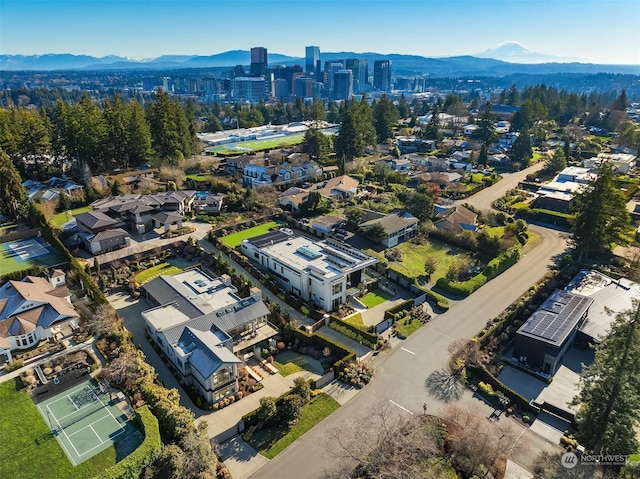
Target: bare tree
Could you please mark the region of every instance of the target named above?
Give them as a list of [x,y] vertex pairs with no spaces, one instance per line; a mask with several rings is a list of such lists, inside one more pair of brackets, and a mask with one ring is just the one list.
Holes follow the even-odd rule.
[[467,477],[477,474],[482,474],[486,468],[492,468],[499,459],[506,457],[520,446],[516,441],[522,429],[516,427],[511,420],[490,422],[476,404],[457,402],[446,406],[441,417],[447,426],[447,439],[449,446],[449,450],[453,457],[452,461],[457,470],[462,471]]
[[[373,478],[382,479],[409,479],[423,476],[430,468],[426,460],[439,457],[439,447],[436,439],[437,435],[434,431],[440,427],[439,421],[434,417],[417,415],[407,416],[385,404],[376,403],[364,418],[329,432],[329,452],[340,461],[338,465],[339,470],[329,472],[329,477]],[[438,474],[427,476],[437,478]],[[434,472],[439,469],[434,466]]]
[[118,329],[118,316],[114,309],[108,304],[103,304],[98,307],[93,315],[88,320],[88,326],[91,332],[96,335],[101,336],[104,334],[108,334]]

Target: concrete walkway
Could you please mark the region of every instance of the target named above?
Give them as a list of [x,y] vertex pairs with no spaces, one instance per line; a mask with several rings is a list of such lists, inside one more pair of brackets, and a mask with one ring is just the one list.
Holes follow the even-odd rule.
[[[0,373],[0,383],[8,381],[18,377],[21,373],[52,360],[62,357],[80,350],[91,350],[97,359],[102,363],[102,355],[96,350],[93,337],[84,342],[76,345],[69,345],[68,340],[65,344],[67,348],[52,355],[48,355],[11,372],[4,372]],[[98,369],[92,373],[92,376],[100,370]]]

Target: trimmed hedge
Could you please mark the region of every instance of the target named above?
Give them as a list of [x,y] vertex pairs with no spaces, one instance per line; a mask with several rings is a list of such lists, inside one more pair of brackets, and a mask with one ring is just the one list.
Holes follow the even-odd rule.
[[329,327],[339,332],[345,336],[351,339],[362,342],[365,345],[375,350],[378,338],[377,334],[373,334],[356,327],[333,316],[330,316],[330,320]]
[[337,356],[341,358],[334,363],[333,368],[336,374],[344,369],[352,361],[356,359],[356,353],[350,349],[320,334],[316,333],[310,335],[303,331],[298,329],[293,330],[294,338],[296,338],[306,345],[312,345],[324,347],[329,347]]
[[140,475],[143,469],[151,464],[162,448],[159,429],[158,421],[146,405],[137,409],[136,419],[140,425],[144,435],[144,439],[137,449],[115,465],[105,471],[96,478],[100,479],[137,479]]
[[466,297],[478,289],[488,281],[494,278],[516,263],[520,259],[521,253],[521,245],[518,243],[508,250],[502,253],[490,261],[482,272],[467,281],[463,282],[450,281],[445,278],[438,279],[437,284],[440,288],[459,296]]
[[410,299],[388,309],[384,313],[384,319],[394,319],[394,315],[399,312],[403,310],[410,311],[414,304],[414,299]]
[[531,407],[528,400],[501,382],[483,366],[470,366],[468,369],[470,373],[482,383],[484,383],[485,388],[491,388],[495,391],[498,391],[502,393],[513,403],[519,407],[524,411],[535,413],[538,411],[532,407]]
[[550,224],[567,229],[571,229],[571,224],[574,217],[573,215],[567,213],[557,212],[552,210],[537,208],[519,208],[515,210],[515,217],[520,218],[537,221],[544,223]]
[[449,302],[447,298],[440,294],[432,290],[422,290],[427,294],[427,298],[435,302],[436,307],[443,311],[447,311],[449,308]]

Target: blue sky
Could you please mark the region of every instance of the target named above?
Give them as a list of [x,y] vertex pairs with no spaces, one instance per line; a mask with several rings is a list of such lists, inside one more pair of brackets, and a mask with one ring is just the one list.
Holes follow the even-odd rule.
[[229,50],[266,46],[269,51],[303,57],[305,45],[319,45],[322,51],[342,51],[416,54],[431,57],[473,54],[492,48],[503,41],[517,41],[533,52],[601,63],[640,64],[640,0],[403,0],[393,1],[365,0],[137,0],[0,0],[0,54],[70,53],[103,56],[111,54],[138,59],[155,57],[165,54],[209,55]]

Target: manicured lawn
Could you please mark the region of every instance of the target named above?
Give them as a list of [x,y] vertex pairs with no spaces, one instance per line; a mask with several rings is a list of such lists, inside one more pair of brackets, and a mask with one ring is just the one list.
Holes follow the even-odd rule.
[[283,223],[273,221],[264,224],[235,233],[222,237],[220,240],[223,244],[229,247],[234,248],[241,244],[242,240],[250,238],[264,234],[269,232],[270,228],[278,226]]
[[407,337],[414,332],[419,329],[423,325],[421,321],[414,319],[408,318],[404,318],[396,323],[396,330],[403,335]]
[[296,372],[304,370],[296,364],[292,362],[288,363],[281,363],[275,360],[275,365],[278,369],[281,375],[285,377]]
[[182,271],[182,269],[169,263],[162,263],[147,269],[136,275],[135,279],[139,284],[143,284],[161,275],[173,275],[178,273]]
[[0,453],[0,478],[31,479],[91,478],[103,472],[116,463],[116,450],[113,446],[75,467],[71,463],[28,395],[24,389],[16,390],[16,382],[12,380],[0,384],[0,435],[2,446]]
[[299,422],[291,427],[285,424],[267,428],[260,430],[256,430],[252,438],[248,441],[251,446],[267,458],[272,459],[285,449],[299,437],[340,407],[339,403],[330,396],[325,394],[322,394],[313,399],[308,405],[302,408]]
[[381,304],[390,299],[390,298],[379,290],[375,290],[368,293],[363,297],[359,299],[363,304],[369,308],[372,308],[380,304]]
[[427,256],[435,256],[437,264],[437,269],[431,276],[431,282],[434,283],[441,277],[445,276],[450,264],[458,258],[470,257],[469,253],[464,250],[434,240],[430,240],[427,244],[419,245],[408,242],[404,242],[397,246],[403,253],[403,259],[400,263],[394,262],[390,264],[392,268],[410,277],[417,277],[425,274],[424,265]]
[[78,214],[89,211],[93,210],[93,206],[84,206],[70,210],[71,214],[68,216],[66,212],[59,213],[51,218],[50,222],[57,226],[61,226],[66,222],[72,219],[72,217]]
[[342,320],[346,323],[351,325],[355,327],[366,331],[368,329],[367,328],[364,324],[361,313],[356,313]]
[[214,176],[207,174],[199,173],[196,173],[192,174],[186,175],[186,179],[190,179],[199,182],[203,182],[208,181],[214,178]]
[[275,362],[277,367],[281,370],[281,374],[284,376],[298,371],[305,370],[316,373],[321,375],[324,374],[324,368],[320,362],[307,355],[300,354],[290,350],[283,350],[275,356]]

